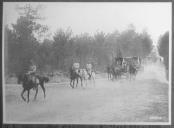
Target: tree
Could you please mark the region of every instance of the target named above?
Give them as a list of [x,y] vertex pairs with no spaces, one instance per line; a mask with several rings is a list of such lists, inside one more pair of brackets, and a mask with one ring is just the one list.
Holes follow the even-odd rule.
[[53,45],[53,41],[48,39],[46,39],[42,42],[44,43],[40,43],[38,48],[37,49],[37,53],[35,57],[35,59],[38,65],[38,69],[39,67],[40,71],[45,72],[43,71],[50,72],[54,69],[52,67],[54,60],[54,56],[52,48],[53,49],[52,45],[53,47],[52,43]]
[[140,33],[140,34],[136,32],[134,28],[131,27],[131,29],[126,30],[121,33],[117,40],[117,47],[119,47],[123,55],[123,56],[127,57],[136,56],[144,57],[148,55],[150,52],[152,48],[152,40],[148,34],[147,33],[147,32]]
[[160,56],[162,56],[164,58],[164,62],[166,70],[168,71],[169,69],[169,32],[167,32],[161,36],[158,42],[158,48]]
[[66,47],[67,45],[71,40],[71,38],[72,32],[70,28],[69,28],[65,31],[64,31],[61,29],[58,30],[55,34],[53,38],[54,42],[53,40],[53,49],[55,57],[55,61],[54,63],[55,65],[56,63],[55,68],[60,69],[65,69],[65,58],[67,57],[67,53],[70,51],[67,51]]
[[[10,71],[17,74],[26,72],[30,60],[35,58],[33,57],[36,56],[36,52],[39,45],[37,38],[42,33],[46,32],[47,28],[44,26],[43,26],[36,21],[41,20],[41,18],[38,13],[38,9],[40,8],[34,8],[30,6],[30,4],[25,5],[27,6],[22,7],[18,7],[17,9],[19,12],[20,16],[17,20],[16,24],[12,24],[12,33],[10,33],[14,36],[8,38],[14,40],[12,41],[8,41],[8,46],[10,50],[8,50],[9,59],[8,57],[9,62],[7,63],[11,63],[15,69]],[[9,32],[8,37],[10,34]]]

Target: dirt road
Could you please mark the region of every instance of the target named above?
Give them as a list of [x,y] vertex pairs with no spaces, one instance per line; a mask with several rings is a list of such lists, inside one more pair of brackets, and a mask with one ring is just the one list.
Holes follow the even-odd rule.
[[[168,122],[168,112],[169,114],[168,105],[169,101],[168,96],[169,85],[167,80],[165,79],[165,75],[164,68],[158,65],[149,65],[145,67],[144,72],[140,72],[137,77],[135,81],[130,81],[123,79],[116,81],[110,81],[105,78],[96,79],[96,86],[90,85],[84,88],[80,87],[73,89],[67,84],[52,84],[50,83],[46,84],[46,91],[47,95],[45,100],[43,97],[43,93],[39,87],[39,92],[38,97],[36,101],[31,100],[29,104],[25,102],[21,99],[20,95],[22,88],[21,86],[5,86],[5,118],[7,122],[46,123],[105,123],[128,122]],[[34,90],[31,93],[31,99],[33,99],[34,95]]]

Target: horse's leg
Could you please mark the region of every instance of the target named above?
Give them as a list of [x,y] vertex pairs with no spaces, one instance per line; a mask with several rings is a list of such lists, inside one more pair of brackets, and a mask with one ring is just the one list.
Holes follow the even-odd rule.
[[115,77],[115,73],[112,73],[112,81],[114,81]]
[[130,72],[130,82],[132,78],[132,74]]
[[27,98],[28,96],[28,101],[27,101],[29,104],[29,99],[30,89],[26,90],[28,91]]
[[115,72],[114,75],[114,80],[117,80],[117,72]]
[[76,86],[77,88],[78,82],[78,78],[75,80],[77,81]]
[[70,86],[73,88],[72,83],[73,80],[71,78],[70,82]]
[[24,101],[26,101],[26,100],[23,95],[26,90],[27,89],[23,89],[22,93],[21,91],[21,96]]
[[92,73],[92,81],[94,87],[95,85],[95,73]]
[[35,97],[34,95],[34,100],[36,100],[38,92],[38,86],[37,84],[36,90]]
[[86,78],[84,79],[85,83],[85,84],[87,88],[87,84],[88,80]]
[[83,85],[83,81],[82,77],[80,78],[81,82],[81,88]]
[[117,80],[117,73],[118,72],[114,73],[114,79]]
[[73,84],[72,88],[74,88],[75,79],[73,80]]
[[136,79],[136,75],[137,75],[135,71],[134,77],[134,81]]
[[44,85],[44,83],[41,83],[40,85],[42,89],[44,94],[44,99],[46,96],[46,91]]
[[96,78],[92,77],[93,84],[95,87],[95,79]]

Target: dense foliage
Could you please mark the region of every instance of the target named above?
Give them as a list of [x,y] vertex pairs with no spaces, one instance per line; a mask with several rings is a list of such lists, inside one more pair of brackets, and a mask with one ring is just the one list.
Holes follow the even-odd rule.
[[38,40],[39,36],[47,31],[47,27],[41,25],[37,21],[42,19],[38,16],[37,9],[32,9],[29,5],[21,9],[22,15],[18,18],[17,23],[12,25],[12,30],[7,25],[5,28],[5,68],[7,74],[16,73],[14,74],[26,72],[28,65],[28,61],[32,59],[36,62],[39,71],[46,72],[52,72],[56,70],[67,71],[73,62],[79,62],[83,66],[89,62],[94,64],[96,70],[100,71],[104,71],[107,64],[111,63],[113,58],[114,57],[119,55],[124,56],[138,56],[143,57],[147,56],[150,52],[152,48],[152,41],[150,37],[147,32],[137,33],[135,27],[130,27],[126,30],[122,32],[114,31],[116,32],[110,33],[98,32],[92,36],[87,33],[84,33],[80,35],[73,35],[73,31],[69,28],[66,30],[58,29],[54,35],[52,40],[46,38],[42,41]]
[[159,42],[159,54],[164,58],[164,62],[167,70],[169,66],[169,32],[166,32],[165,34],[160,37]]
[[161,55],[164,59],[164,62],[167,73],[168,75],[169,65],[169,32],[166,32],[165,34],[161,36],[158,43],[160,45],[158,45],[160,57]]

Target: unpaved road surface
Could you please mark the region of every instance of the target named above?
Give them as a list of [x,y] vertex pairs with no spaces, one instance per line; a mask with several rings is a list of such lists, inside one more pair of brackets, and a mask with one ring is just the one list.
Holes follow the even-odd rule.
[[31,100],[28,104],[21,99],[20,94],[22,90],[22,86],[9,85],[5,85],[5,107],[4,111],[5,117],[6,122],[34,123],[106,123],[129,122],[168,122],[169,118],[168,116],[169,110],[168,108],[169,104],[169,86],[168,82],[165,78],[165,74],[163,66],[158,65],[149,65],[144,68],[144,71],[138,73],[136,80],[130,81],[123,78],[118,81],[111,81],[104,78],[96,79],[96,85],[94,86],[89,83],[87,87],[80,87],[73,89],[67,84],[50,83],[46,84],[46,99],[43,98],[43,94],[41,88],[39,88],[38,96],[36,101],[33,101],[34,93],[32,90],[30,98]]

